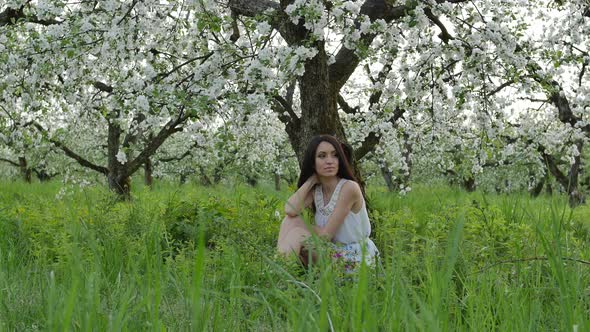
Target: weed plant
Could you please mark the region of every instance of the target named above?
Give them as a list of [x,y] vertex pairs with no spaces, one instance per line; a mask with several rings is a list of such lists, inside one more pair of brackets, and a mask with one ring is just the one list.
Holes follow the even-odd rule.
[[139,330],[172,331],[491,331],[590,330],[590,208],[583,206],[571,211],[563,197],[529,198],[526,194],[498,195],[467,193],[448,187],[417,187],[406,196],[383,192],[380,188],[369,188],[374,239],[382,254],[376,268],[362,267],[354,274],[346,274],[338,263],[324,256],[316,265],[305,268],[291,260],[275,258],[275,246],[284,202],[290,193],[238,185],[212,188],[158,182],[155,189],[137,188],[131,202],[120,202],[104,189],[89,187],[61,195],[59,183],[39,184],[3,182],[0,193],[0,331],[135,331]]

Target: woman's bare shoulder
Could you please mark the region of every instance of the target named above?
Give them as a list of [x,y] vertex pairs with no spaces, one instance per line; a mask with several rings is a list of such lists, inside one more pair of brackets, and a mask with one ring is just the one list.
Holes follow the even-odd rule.
[[352,180],[348,180],[343,184],[342,189],[342,193],[350,197],[362,197],[362,192],[359,184],[356,182]]

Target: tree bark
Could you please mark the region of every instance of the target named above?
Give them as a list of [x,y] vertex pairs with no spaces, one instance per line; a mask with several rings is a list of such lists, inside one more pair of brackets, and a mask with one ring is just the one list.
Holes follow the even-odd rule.
[[131,181],[130,177],[127,173],[126,167],[117,159],[117,155],[119,152],[120,142],[120,138],[122,131],[119,125],[115,121],[109,120],[108,125],[108,136],[107,140],[108,144],[107,146],[108,152],[108,172],[107,176],[109,188],[118,195],[121,200],[130,200]]
[[46,169],[43,168],[39,169],[33,168],[35,169],[32,169],[35,173],[40,182],[47,182],[49,181],[59,173],[57,173],[49,174]]
[[150,161],[149,157],[144,165],[144,177],[145,185],[149,187],[151,189],[153,189],[153,169],[151,159]]
[[407,133],[403,133],[403,149],[402,156],[406,165],[407,169],[405,173],[400,175],[397,180],[398,182],[397,186],[400,188],[402,184],[406,187],[410,186],[410,182],[412,171],[412,165],[413,167],[412,158],[413,146],[409,140],[409,136]]
[[[585,194],[579,191],[578,180],[581,164],[581,155],[576,156],[574,159],[574,163],[569,167],[567,176],[559,169],[558,164],[554,157],[546,153],[543,147],[540,145],[539,150],[543,157],[548,169],[568,195],[569,204],[572,208],[582,204],[585,202]],[[580,152],[584,143],[579,141],[575,143]]]
[[115,193],[119,196],[119,199],[127,201],[131,199],[130,191],[131,189],[131,179],[129,176],[125,176],[120,174],[112,173],[107,176],[108,180],[109,188]]
[[274,175],[274,179],[275,189],[276,191],[280,191],[281,189],[280,182],[281,178],[279,173],[275,172]]
[[214,168],[213,173],[213,183],[216,185],[220,183],[223,177],[224,169],[223,162],[221,162]]
[[[301,117],[296,119],[290,118],[282,120],[287,124],[287,131],[291,145],[296,154],[300,165],[303,160],[304,154],[308,143],[311,137],[322,134],[328,134],[333,135],[346,142],[346,136],[338,114],[337,102],[338,96],[338,91],[330,90],[330,83],[328,74],[327,55],[324,48],[324,43],[320,41],[315,43],[318,53],[311,59],[305,63],[305,72],[298,80],[301,98]],[[283,103],[281,111],[286,107],[291,107]]]
[[188,174],[189,176],[188,172],[187,172],[183,170],[183,171],[180,172],[179,179],[179,184],[182,185],[186,183],[187,182]]
[[251,186],[252,187],[256,187],[258,183],[258,180],[256,175],[247,174],[245,175],[247,184]]
[[199,167],[199,176],[201,185],[207,187],[212,186],[213,183],[212,182],[206,173],[206,172],[203,166],[201,164]]
[[547,176],[542,177],[537,183],[530,191],[531,198],[532,197],[538,197],[542,191],[543,187],[544,187],[546,179]]
[[[566,175],[560,170],[554,157],[546,153],[545,148],[540,145],[538,149],[551,173],[568,194],[569,200],[569,205],[573,208],[585,202],[585,195],[579,191],[579,173],[582,167],[582,161],[581,156],[583,145],[582,141],[573,142],[580,153],[574,157],[574,163],[570,166]],[[572,111],[565,93],[559,83],[551,77],[549,77],[542,72],[540,66],[535,62],[532,61],[527,64],[526,68],[533,79],[545,87],[545,92],[549,100],[557,108],[558,114],[558,118],[562,123],[570,125],[575,128],[583,119],[575,115]],[[584,133],[588,136],[590,135],[590,124],[584,124],[581,128]]]
[[474,192],[476,189],[476,185],[475,180],[471,175],[470,177],[464,178],[462,181],[462,185],[464,189],[468,192]]
[[[338,97],[341,89],[351,76],[362,59],[355,51],[342,47],[335,56],[336,62],[328,66],[324,42],[318,40],[313,44],[319,52],[305,63],[305,73],[298,79],[299,83],[301,99],[301,119],[287,116],[279,116],[286,126],[290,141],[300,163],[307,145],[311,137],[320,134],[331,134],[346,142],[347,140],[338,112],[337,105]],[[307,37],[307,31],[304,27],[302,22],[296,25],[291,22],[284,12],[285,7],[293,1],[280,0],[280,7],[276,2],[265,0],[244,1],[240,0],[229,0],[229,6],[235,14],[253,17],[271,9],[276,10],[269,20],[271,24],[282,36],[290,46],[298,46],[305,42]],[[389,1],[381,0],[367,0],[361,5],[360,15],[369,17],[373,21],[381,18],[387,22],[407,16],[416,6],[418,2],[409,2],[405,5],[393,6]],[[358,160],[373,149],[379,140],[370,138],[367,145],[363,144],[363,154],[354,153]],[[376,34],[363,34],[359,43],[370,45]],[[278,109],[277,113],[282,114],[287,110],[284,106]],[[377,138],[377,135],[368,136],[372,138]],[[461,0],[455,0],[454,2],[464,2]],[[355,23],[360,26],[360,21]]]
[[393,175],[389,168],[385,166],[381,166],[383,167],[380,167],[381,173],[384,179],[387,186],[389,192],[395,192],[397,188],[393,180]]
[[25,182],[30,183],[31,183],[32,179],[32,172],[28,165],[26,158],[27,157],[22,156],[18,158],[19,164],[19,169],[22,177]]

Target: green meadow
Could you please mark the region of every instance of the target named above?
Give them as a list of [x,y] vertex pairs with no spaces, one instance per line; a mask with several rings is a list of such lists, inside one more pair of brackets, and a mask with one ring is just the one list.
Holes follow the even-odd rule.
[[253,188],[241,185],[213,187],[156,183],[154,190],[135,185],[132,202],[119,202],[105,188],[91,187],[60,193],[61,183],[35,184],[2,181],[0,193],[0,331],[450,331],[590,331],[590,207],[584,205],[571,211],[564,197],[548,196],[531,199],[526,193],[506,195],[467,193],[451,187],[416,187],[404,197],[373,187],[367,188],[375,241],[382,254],[376,268],[363,267],[355,274],[344,274],[341,266],[327,257],[309,268],[275,257],[275,243],[289,189],[278,192],[266,187]]

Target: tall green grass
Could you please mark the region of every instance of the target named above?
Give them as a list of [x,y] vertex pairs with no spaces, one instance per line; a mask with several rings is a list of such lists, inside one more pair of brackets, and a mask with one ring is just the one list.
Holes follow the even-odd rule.
[[464,192],[448,187],[417,187],[405,197],[369,188],[376,244],[381,249],[381,259],[375,268],[361,267],[355,275],[344,274],[340,266],[326,256],[309,269],[274,256],[275,239],[281,220],[275,216],[290,193],[236,186],[208,188],[159,182],[153,191],[139,186],[132,202],[119,202],[108,192],[96,186],[69,192],[56,198],[62,188],[57,183],[35,184],[4,182],[0,194],[0,331],[108,331],[163,330],[353,331],[481,331],[589,330],[590,286],[590,209],[584,206],[572,211],[563,197],[530,198],[523,193],[503,196]]

